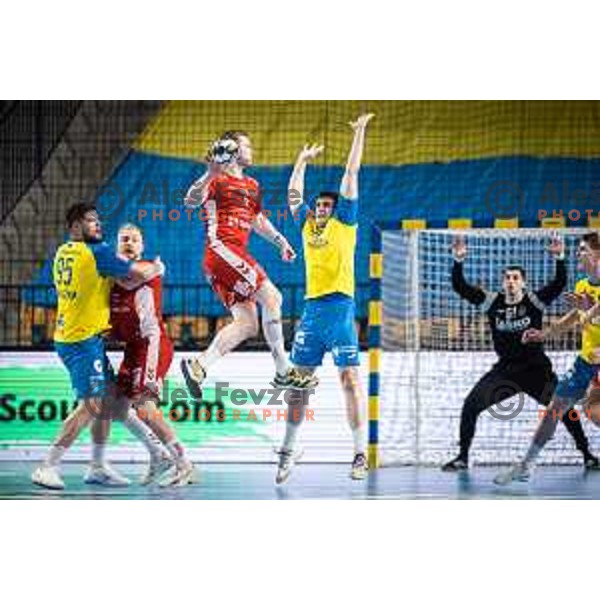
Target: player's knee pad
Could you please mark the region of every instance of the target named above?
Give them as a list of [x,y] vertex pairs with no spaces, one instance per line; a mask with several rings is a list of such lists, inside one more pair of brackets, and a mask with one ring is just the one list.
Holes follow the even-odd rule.
[[264,306],[262,313],[262,317],[263,325],[278,324],[281,322],[281,312],[280,307],[272,308],[270,309]]

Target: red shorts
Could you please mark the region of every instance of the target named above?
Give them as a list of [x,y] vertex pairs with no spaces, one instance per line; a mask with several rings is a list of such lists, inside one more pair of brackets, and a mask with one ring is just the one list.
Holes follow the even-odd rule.
[[164,378],[168,371],[173,358],[173,345],[170,339],[164,334],[155,348],[151,348],[147,339],[141,339],[126,343],[123,360],[120,366],[117,378],[117,384],[121,393],[130,398],[135,398],[145,391],[158,397]]
[[228,309],[236,303],[252,300],[254,295],[267,277],[265,272],[258,262],[245,251],[238,248],[232,248],[222,245],[218,247],[207,247],[204,260],[204,271],[213,289]]

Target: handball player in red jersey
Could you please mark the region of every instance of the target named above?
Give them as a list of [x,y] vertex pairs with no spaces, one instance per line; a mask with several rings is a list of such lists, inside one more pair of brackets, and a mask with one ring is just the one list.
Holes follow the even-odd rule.
[[192,185],[185,198],[186,207],[202,207],[206,228],[206,239],[203,269],[215,292],[233,316],[233,321],[218,332],[207,350],[195,358],[181,361],[182,372],[192,396],[198,398],[202,395],[201,386],[211,366],[221,357],[232,350],[245,340],[257,335],[259,327],[256,304],[260,305],[263,332],[275,362],[275,376],[271,384],[277,387],[305,387],[313,382],[314,378],[302,375],[290,366],[284,347],[281,319],[282,296],[260,265],[249,253],[247,248],[250,234],[254,231],[277,247],[283,261],[290,262],[295,259],[296,253],[285,237],[279,232],[264,214],[261,203],[259,185],[256,180],[244,174],[244,170],[252,164],[252,147],[249,135],[241,131],[227,131],[214,143],[207,157],[208,168],[205,174]]
[[[181,486],[192,482],[194,474],[193,464],[185,456],[184,448],[156,405],[164,379],[167,374],[173,358],[173,345],[166,332],[161,312],[162,296],[162,276],[159,275],[133,289],[126,289],[116,282],[111,291],[111,336],[121,342],[125,342],[124,355],[118,374],[117,381],[119,392],[133,403],[142,419],[156,435],[168,452],[168,457],[163,453],[151,453],[150,466],[140,482],[146,485],[160,478],[160,486]],[[144,248],[142,231],[134,224],[125,224],[118,231],[118,253],[120,257],[132,261],[141,261]]]

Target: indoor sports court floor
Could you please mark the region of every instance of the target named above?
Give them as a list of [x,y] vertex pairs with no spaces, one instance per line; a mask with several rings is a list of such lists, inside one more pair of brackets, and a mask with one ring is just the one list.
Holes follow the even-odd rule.
[[[363,482],[352,482],[348,476],[348,466],[340,464],[300,464],[287,485],[278,487],[274,485],[275,466],[262,464],[206,464],[200,466],[201,482],[195,485],[172,489],[145,488],[134,483],[129,488],[111,489],[84,485],[82,479],[85,466],[80,463],[64,464],[63,473],[67,488],[62,492],[42,490],[30,484],[30,474],[34,464],[25,462],[0,462],[0,499],[170,499],[209,500],[334,499],[541,499],[545,498],[600,499],[600,472],[585,474],[580,467],[539,467],[529,484],[518,484],[501,489],[492,483],[497,467],[474,468],[468,475],[442,473],[438,468],[412,467],[399,467],[380,469]],[[144,467],[139,464],[118,464],[119,471],[136,481]]]

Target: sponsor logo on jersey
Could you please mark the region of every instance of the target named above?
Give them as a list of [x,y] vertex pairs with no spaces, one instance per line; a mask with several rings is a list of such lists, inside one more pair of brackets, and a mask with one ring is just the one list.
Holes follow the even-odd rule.
[[308,244],[313,247],[323,247],[328,245],[328,240],[323,236],[319,233],[315,232],[311,232],[307,239]]
[[498,317],[496,318],[495,325],[497,330],[501,332],[510,332],[521,331],[526,329],[530,327],[531,323],[531,318],[529,317],[514,320],[509,317],[505,320]]

